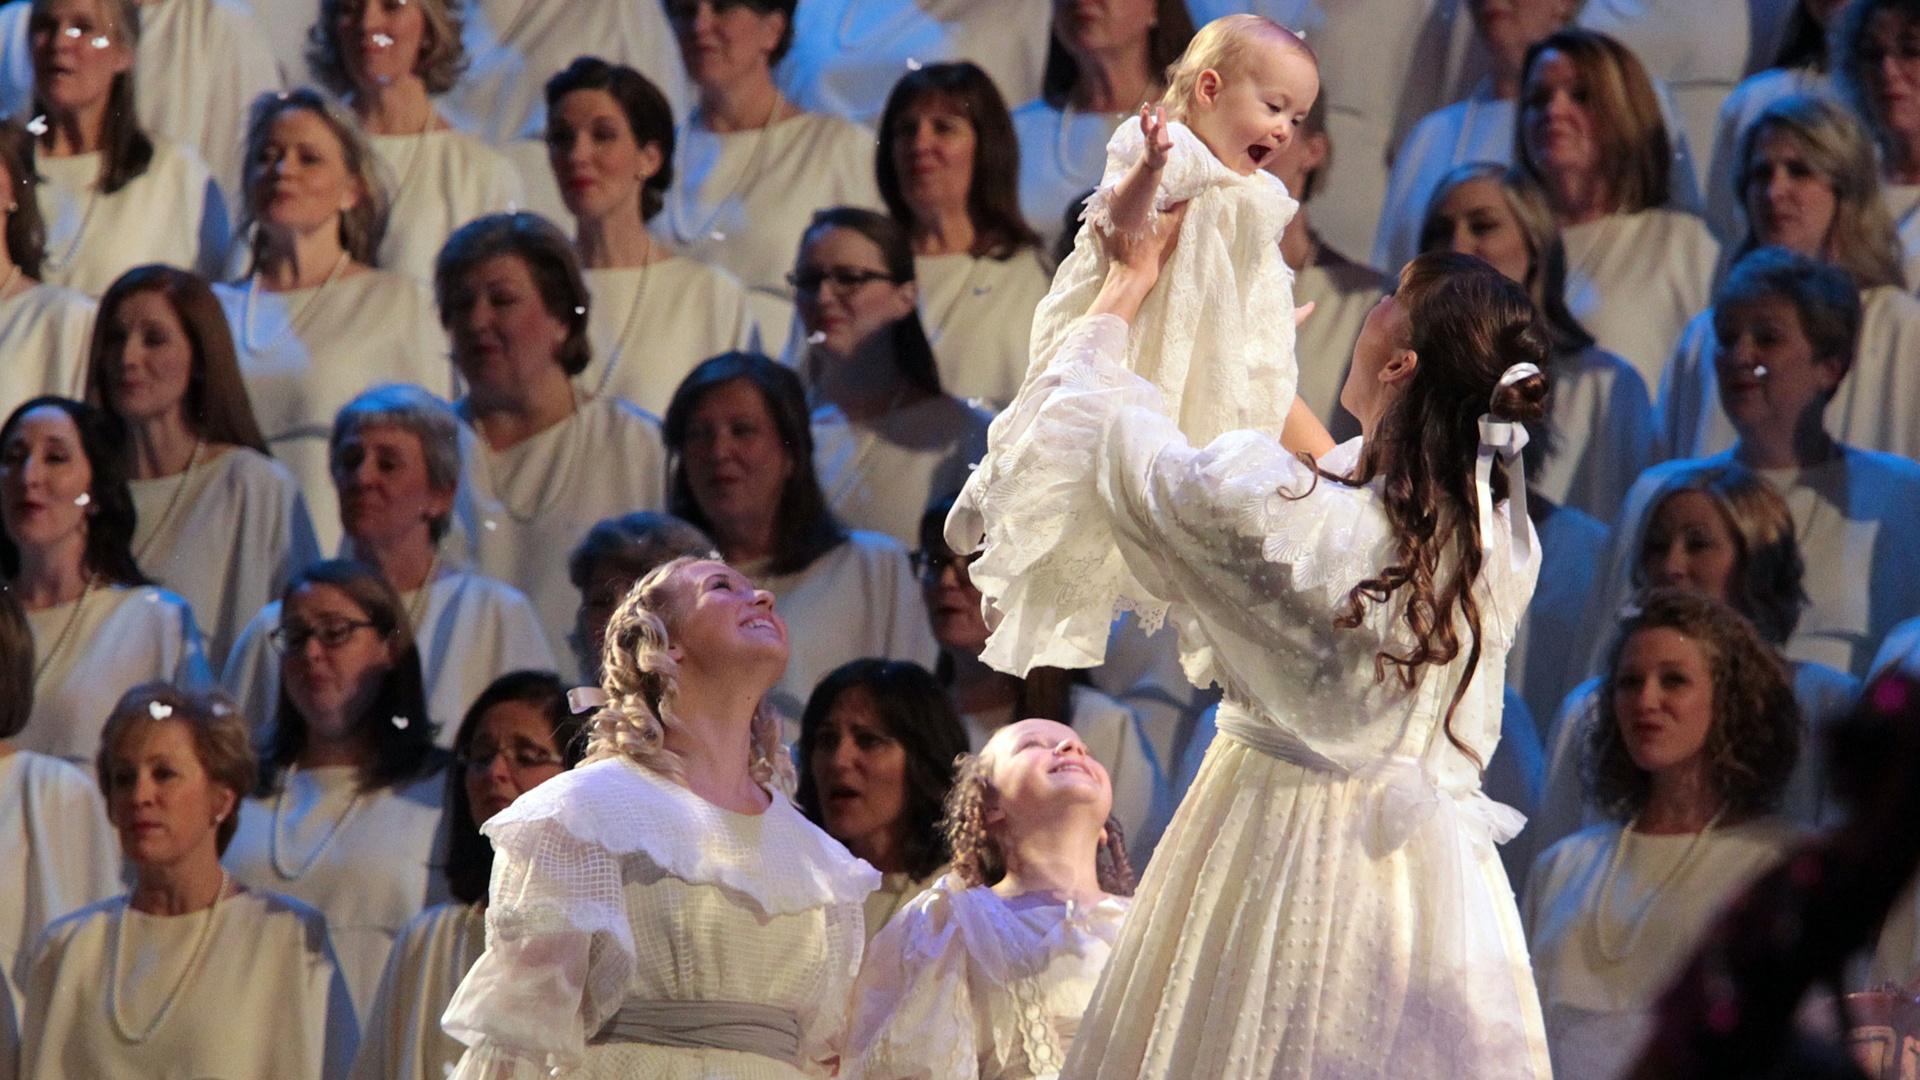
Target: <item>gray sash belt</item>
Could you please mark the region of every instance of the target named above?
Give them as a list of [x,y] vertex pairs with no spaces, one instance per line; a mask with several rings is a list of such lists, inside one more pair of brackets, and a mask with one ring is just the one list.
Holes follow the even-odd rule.
[[770,1058],[796,1068],[800,1066],[800,1027],[798,1017],[791,1011],[756,1003],[664,1000],[629,1000],[614,1014],[591,1041],[595,1044],[616,1043],[639,1043],[677,1048],[714,1049],[747,1052]]

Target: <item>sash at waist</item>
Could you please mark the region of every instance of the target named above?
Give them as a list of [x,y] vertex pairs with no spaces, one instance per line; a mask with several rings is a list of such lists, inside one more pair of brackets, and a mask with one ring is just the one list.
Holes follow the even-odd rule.
[[800,1064],[800,1024],[792,1011],[755,1003],[706,1001],[628,1000],[617,1011],[591,1040],[592,1044],[638,1043],[676,1048],[732,1050],[755,1054],[798,1068]]

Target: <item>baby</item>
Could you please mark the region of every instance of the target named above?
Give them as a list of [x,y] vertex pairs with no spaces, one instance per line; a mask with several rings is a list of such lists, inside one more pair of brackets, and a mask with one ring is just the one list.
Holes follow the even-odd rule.
[[1127,366],[1160,389],[1183,433],[1198,446],[1227,431],[1255,427],[1281,438],[1291,449],[1321,451],[1332,445],[1316,418],[1297,402],[1292,274],[1279,256],[1280,235],[1298,207],[1279,180],[1261,169],[1290,143],[1320,90],[1316,58],[1299,37],[1265,17],[1240,13],[1215,20],[1202,28],[1170,70],[1162,101],[1121,125],[1110,141],[1103,182],[1089,199],[1073,252],[1064,263],[1034,317],[1030,372],[1042,369],[1075,320],[1087,313],[1110,264],[1095,231],[1131,233],[1149,229],[1160,212],[1187,202],[1187,217],[1168,264],[1129,331]]

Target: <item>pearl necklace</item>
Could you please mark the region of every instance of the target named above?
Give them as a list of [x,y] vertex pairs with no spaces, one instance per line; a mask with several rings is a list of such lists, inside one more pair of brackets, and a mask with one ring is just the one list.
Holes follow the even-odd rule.
[[[756,130],[753,148],[745,165],[738,174],[723,198],[716,200],[713,210],[699,227],[688,230],[685,218],[694,196],[694,184],[686,182],[675,184],[667,193],[665,215],[669,231],[679,243],[686,245],[708,240],[717,242],[724,239],[724,235],[715,233],[713,229],[728,204],[741,195],[756,174],[768,135],[785,100],[784,96],[777,88],[763,124]],[[697,107],[676,130],[676,146],[688,147],[687,136],[700,112]],[[724,156],[724,146],[714,159],[716,170]]]
[[424,152],[424,144],[428,136],[434,131],[436,115],[430,102],[424,124],[420,131],[410,137],[412,148],[398,184],[392,189],[388,207],[398,206],[404,194],[413,180],[418,163]]
[[67,642],[77,623],[86,602],[95,585],[96,577],[89,575],[77,600],[60,633],[37,665],[34,677],[34,685],[37,695],[40,689],[40,683]]
[[1618,837],[1597,897],[1591,919],[1591,930],[1596,949],[1607,962],[1617,964],[1623,961],[1632,953],[1647,919],[1663,893],[1674,884],[1689,866],[1699,846],[1721,821],[1726,811],[1724,804],[1691,839],[1679,858],[1630,918],[1625,942],[1609,942],[1605,933],[1606,913],[1622,861],[1627,840],[1640,820],[1639,814],[1629,822]]
[[274,344],[289,334],[297,334],[315,305],[329,286],[333,284],[351,260],[350,253],[343,249],[326,276],[310,297],[290,312],[286,325],[262,343],[254,341],[253,315],[261,274],[250,275],[243,303],[242,321],[242,344],[247,352],[252,353]]
[[144,562],[147,554],[164,530],[175,510],[187,485],[204,444],[204,437],[197,437],[185,466],[162,513],[157,519],[148,537],[134,553],[136,563]]
[[290,870],[282,860],[281,823],[286,793],[291,788],[298,766],[289,766],[275,799],[270,825],[269,848],[270,864],[283,880],[293,881],[303,877],[311,870],[333,841],[347,819],[357,807],[363,794],[358,785],[345,808],[331,824],[323,838],[298,868]]
[[110,923],[111,946],[109,956],[107,1002],[110,1022],[116,1035],[125,1042],[137,1045],[147,1042],[164,1023],[199,964],[209,943],[217,914],[228,888],[228,877],[222,869],[219,887],[213,901],[208,907],[191,953],[185,965],[151,1021],[138,1032],[131,1031],[124,1019],[120,996],[120,973],[124,966],[121,958],[125,922],[131,913],[130,898],[123,906],[118,918]]
[[635,296],[629,307],[621,331],[609,350],[605,366],[591,395],[597,399],[607,391],[615,369],[623,354],[625,345],[635,331],[636,320],[644,302],[650,275],[653,242],[649,236],[640,266],[640,274]]

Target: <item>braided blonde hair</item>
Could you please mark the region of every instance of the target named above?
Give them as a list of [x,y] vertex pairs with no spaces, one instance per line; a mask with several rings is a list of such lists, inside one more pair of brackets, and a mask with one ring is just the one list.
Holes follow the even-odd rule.
[[[946,801],[946,812],[942,825],[952,854],[951,871],[960,882],[969,887],[990,886],[1000,881],[1007,872],[1005,854],[986,822],[986,796],[991,789],[990,776],[993,759],[984,753],[960,755],[956,760],[956,777]],[[1109,895],[1132,896],[1136,879],[1125,847],[1124,832],[1116,818],[1108,816],[1095,852],[1097,877],[1100,888]]]
[[[588,734],[587,760],[621,755],[675,779],[684,779],[684,763],[679,754],[665,746],[666,732],[678,722],[673,709],[678,687],[678,665],[669,652],[670,632],[681,598],[674,586],[675,577],[688,566],[714,560],[697,556],[681,556],[659,566],[634,585],[609,619],[602,652],[602,689],[608,699],[592,719]],[[780,720],[763,698],[756,708],[751,722],[749,771],[755,782],[791,793],[795,783],[795,771],[781,739]]]

